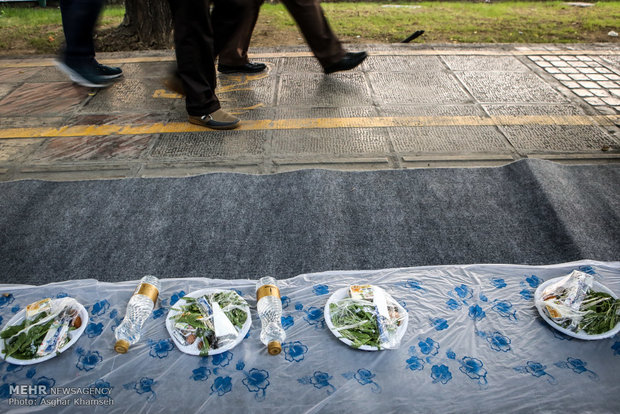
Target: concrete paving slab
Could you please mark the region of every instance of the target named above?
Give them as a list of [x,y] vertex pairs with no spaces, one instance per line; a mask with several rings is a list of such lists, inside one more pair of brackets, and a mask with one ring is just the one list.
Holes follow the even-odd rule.
[[32,76],[41,71],[41,68],[37,67],[9,67],[5,68],[0,68],[0,83],[9,83],[13,84],[20,83]]
[[371,54],[361,66],[362,69],[367,72],[406,72],[410,73],[421,72],[432,72],[445,71],[446,67],[438,56],[372,56]]
[[17,128],[35,128],[39,131],[44,130],[47,128],[55,128],[57,129],[66,126],[70,115],[60,116],[36,115],[38,116],[23,116],[19,114],[11,114],[7,116],[0,115],[1,130]]
[[456,76],[461,80],[472,94],[479,102],[486,103],[524,102],[539,103],[562,102],[567,100],[563,95],[559,93],[535,74],[531,73],[495,72],[484,72],[476,71],[474,72],[456,72]]
[[0,84],[0,99],[4,98],[7,95],[15,88],[15,85],[11,84]]
[[472,103],[473,99],[461,86],[453,74],[442,72],[393,73],[389,72],[375,72],[367,74],[373,89],[374,95],[378,102],[385,104],[397,104],[401,103],[416,104],[445,104]]
[[442,59],[452,71],[482,71],[523,72],[528,72],[529,70],[517,57],[511,56],[443,56]]
[[148,148],[149,144],[153,137],[149,135],[136,135],[138,136],[126,135],[128,136],[84,137],[52,138],[45,141],[29,158],[30,161],[37,163],[51,163],[61,161],[101,161],[123,159],[138,159],[144,151]]
[[170,159],[201,158],[228,157],[234,158],[252,156],[261,156],[265,151],[265,144],[267,140],[268,131],[216,131],[207,132],[172,134],[162,134],[154,145],[149,157],[156,159]]
[[273,132],[271,150],[274,156],[280,156],[284,154],[313,155],[320,159],[329,158],[331,154],[337,156],[344,154],[384,154],[388,152],[388,133],[386,128],[354,128],[332,129],[314,129],[310,128],[299,131],[279,130]]
[[351,50],[368,50],[369,58],[355,70],[325,76],[316,60],[305,46],[251,49],[251,60],[267,62],[267,71],[250,75],[234,74],[218,76],[218,94],[225,109],[241,117],[241,128],[233,131],[215,131],[188,124],[183,97],[165,89],[161,81],[175,65],[174,51],[150,51],[98,54],[99,61],[124,69],[124,77],[106,90],[93,90],[72,86],[56,68],[51,58],[0,58],[0,181],[23,178],[78,179],[148,176],[181,176],[217,171],[235,171],[260,174],[307,168],[364,169],[499,165],[525,157],[537,157],[569,162],[619,162],[620,154],[620,46],[614,43],[566,45],[427,45],[423,44],[355,45]]
[[22,161],[24,159],[33,151],[45,141],[43,138],[33,139],[9,139],[0,141],[0,162],[5,162],[5,163]]
[[437,126],[433,127],[405,128],[394,129],[390,131],[394,144],[395,151],[401,153],[435,153],[450,152],[455,148],[459,148],[460,152],[469,153],[489,152],[496,153],[510,153],[511,149],[502,133],[496,127],[490,126]]
[[511,144],[523,154],[534,153],[593,152],[598,153],[614,144],[615,146],[615,140],[598,126],[577,126],[555,125],[522,125],[518,126],[503,126],[502,128]]
[[154,111],[170,111],[172,108],[172,103],[166,99],[153,99],[154,91],[161,88],[161,83],[159,79],[146,78],[144,79],[122,79],[114,84],[114,86],[100,91],[80,110],[80,113],[100,113],[121,112],[148,113]]
[[90,93],[87,89],[75,86],[68,82],[54,82],[50,83],[26,83],[18,87],[6,96],[0,102],[0,115],[9,115],[13,114],[26,115],[56,115],[69,113],[84,102]]
[[379,113],[384,116],[403,117],[409,116],[416,117],[473,117],[477,116],[482,117],[487,116],[482,106],[475,104],[452,105],[446,104],[428,105],[430,104],[420,105],[409,104],[407,105],[381,105],[378,109]]
[[329,106],[333,107],[363,105],[369,105],[373,103],[363,73],[351,71],[327,77],[319,73],[287,73],[280,75],[280,80],[278,88],[277,106]]

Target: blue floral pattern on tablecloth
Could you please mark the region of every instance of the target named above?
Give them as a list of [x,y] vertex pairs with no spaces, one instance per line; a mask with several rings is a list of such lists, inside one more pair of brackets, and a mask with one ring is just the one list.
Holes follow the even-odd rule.
[[318,389],[325,389],[327,394],[331,394],[337,389],[329,382],[334,378],[327,373],[320,371],[316,371],[310,376],[306,376],[298,379],[299,384],[309,384],[313,386]]
[[217,377],[211,387],[211,394],[215,393],[220,397],[232,391],[232,378],[228,376],[223,377]]
[[150,349],[149,355],[154,358],[158,358],[161,359],[167,357],[171,351],[175,349],[172,339],[164,339],[157,341],[149,340],[148,342]]
[[78,360],[75,366],[81,371],[89,371],[95,369],[97,365],[103,361],[103,358],[98,351],[87,351],[79,348],[75,351],[78,355]]
[[249,392],[255,393],[255,399],[259,401],[263,401],[265,399],[267,387],[270,385],[269,377],[269,373],[265,370],[258,369],[252,368],[249,372],[245,373],[245,378],[241,381],[247,388]]
[[483,368],[484,365],[481,360],[471,357],[464,357],[459,361],[461,366],[460,366],[459,370],[470,378],[478,381],[479,385],[486,385],[487,381],[486,376],[487,376],[487,372],[485,368]]
[[305,359],[305,355],[308,351],[308,347],[299,341],[293,341],[295,342],[290,342],[282,344],[282,348],[284,352],[286,360],[290,362],[299,362]]
[[[162,279],[161,295],[151,317],[146,320],[141,340],[124,355],[113,352],[114,330],[121,322],[134,284],[101,284],[93,280],[68,282],[46,287],[5,288],[0,291],[0,322],[5,323],[25,306],[44,297],[72,296],[87,308],[90,319],[81,338],[72,348],[44,363],[29,366],[13,365],[0,359],[0,411],[7,411],[9,399],[15,398],[41,405],[56,397],[37,393],[21,394],[19,386],[66,387],[89,387],[105,391],[82,396],[89,401],[114,401],[114,409],[126,405],[133,411],[166,412],[172,400],[191,412],[207,407],[209,411],[226,412],[232,406],[245,412],[277,410],[283,403],[283,395],[293,399],[298,411],[352,412],[410,412],[413,401],[424,401],[420,409],[437,413],[448,407],[456,407],[463,412],[476,412],[481,401],[490,401],[489,410],[508,412],[516,400],[510,393],[512,389],[541,391],[550,403],[572,404],[592,394],[596,412],[620,411],[613,387],[620,379],[614,368],[620,357],[620,342],[617,337],[594,342],[578,340],[554,330],[541,318],[533,304],[533,293],[542,282],[578,269],[592,274],[620,293],[620,266],[587,262],[543,267],[491,265],[478,265],[322,273],[291,278],[280,286],[283,311],[281,321],[286,333],[280,355],[270,356],[259,338],[261,324],[255,313],[255,280]],[[163,325],[169,309],[188,293],[207,287],[223,288],[245,293],[252,310],[252,331],[234,349],[205,357],[186,355],[176,348]],[[369,352],[349,348],[327,329],[323,312],[331,294],[354,283],[381,285],[398,303],[408,305],[409,326],[398,349]],[[396,399],[387,398],[397,390],[404,390],[403,383],[413,388]],[[520,396],[525,412],[530,408],[527,391]],[[55,407],[63,414],[72,414],[69,408]],[[440,394],[441,398],[415,398]],[[595,403],[604,400],[611,408]]]
[[323,329],[325,326],[325,322],[322,308],[314,307],[314,306],[304,310],[305,314],[303,318],[308,324],[312,326],[316,329]]
[[125,384],[122,386],[126,389],[133,389],[137,395],[146,395],[146,401],[151,403],[156,400],[157,396],[155,390],[155,386],[159,383],[152,378],[146,377],[141,377],[138,381]]
[[431,368],[431,374],[432,382],[435,383],[447,384],[452,378],[452,375],[450,371],[448,366],[442,364],[440,365],[433,365]]

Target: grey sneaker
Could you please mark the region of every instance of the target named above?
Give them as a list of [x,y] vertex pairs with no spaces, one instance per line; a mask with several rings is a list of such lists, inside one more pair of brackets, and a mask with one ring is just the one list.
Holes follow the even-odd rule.
[[55,63],[59,70],[66,74],[74,82],[82,86],[93,88],[103,88],[107,87],[111,84],[110,80],[102,76],[97,69],[96,65],[92,63],[80,65],[70,65],[58,59]]

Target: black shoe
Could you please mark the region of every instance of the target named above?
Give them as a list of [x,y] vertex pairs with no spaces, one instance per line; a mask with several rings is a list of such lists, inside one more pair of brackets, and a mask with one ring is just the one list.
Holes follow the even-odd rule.
[[70,79],[79,85],[92,88],[104,88],[110,85],[111,83],[110,79],[103,77],[99,72],[95,63],[91,62],[78,65],[70,65],[63,61],[57,59],[56,65],[62,72],[69,76]]
[[257,73],[265,70],[267,66],[263,63],[249,62],[245,64],[237,66],[221,64],[222,63],[218,64],[218,71],[225,74],[232,73]]
[[350,52],[346,53],[344,57],[340,60],[324,68],[325,74],[330,74],[339,71],[343,71],[352,69],[356,67],[364,61],[368,57],[367,53],[363,51],[364,52],[356,52],[358,53]]
[[189,122],[194,124],[207,127],[213,129],[221,130],[225,130],[237,128],[240,124],[240,120],[232,115],[226,112],[219,108],[218,110],[208,115],[196,116],[189,115]]
[[101,64],[95,61],[95,65],[96,69],[100,76],[106,79],[115,79],[123,75],[122,69],[118,67],[112,67],[104,65]]

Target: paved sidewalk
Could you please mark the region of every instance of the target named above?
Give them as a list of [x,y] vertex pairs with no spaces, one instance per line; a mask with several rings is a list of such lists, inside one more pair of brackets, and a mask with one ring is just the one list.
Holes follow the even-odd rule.
[[355,46],[356,50],[368,49],[370,56],[357,70],[326,76],[306,48],[253,49],[252,59],[268,63],[268,71],[257,75],[220,75],[218,95],[226,109],[241,116],[243,127],[233,131],[212,131],[187,123],[183,98],[164,89],[160,81],[174,62],[173,51],[99,54],[100,61],[121,66],[126,76],[108,89],[96,91],[71,84],[54,66],[52,58],[0,59],[0,181],[29,178],[60,180],[126,177],[180,176],[219,171],[229,171],[264,174],[306,168],[328,168],[354,170],[414,168],[418,167],[499,165],[527,157],[583,163],[620,162],[620,43],[590,45],[387,45]]

